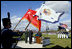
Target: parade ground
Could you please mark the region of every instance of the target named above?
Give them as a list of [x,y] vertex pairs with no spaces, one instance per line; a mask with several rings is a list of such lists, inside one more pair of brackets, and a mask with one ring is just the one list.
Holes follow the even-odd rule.
[[35,43],[29,44],[29,42],[27,43],[24,42],[26,41],[19,41],[16,47],[17,48],[42,48],[42,44],[39,44]]
[[50,39],[50,44],[45,46],[46,47],[43,47],[43,44],[39,44],[35,43],[29,44],[29,42],[27,43],[24,42],[26,41],[19,41],[16,47],[16,48],[71,48],[71,34],[70,34],[68,39],[66,38],[62,38],[64,39],[60,38],[62,39],[57,38],[57,35],[53,35],[43,34],[42,37],[49,37]]

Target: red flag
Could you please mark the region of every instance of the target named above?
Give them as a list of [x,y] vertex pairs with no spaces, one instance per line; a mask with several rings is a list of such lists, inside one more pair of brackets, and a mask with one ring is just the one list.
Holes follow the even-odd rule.
[[[31,22],[32,25],[34,25],[35,27],[38,28],[39,32],[41,28],[41,20],[38,20],[38,17],[36,16],[34,17],[35,14],[36,14],[36,11],[30,9],[29,8],[25,15],[22,17],[22,21],[23,19],[27,19],[28,21]],[[33,18],[34,17],[34,18]]]
[[62,25],[60,26],[66,28],[68,27],[66,24],[64,24]]

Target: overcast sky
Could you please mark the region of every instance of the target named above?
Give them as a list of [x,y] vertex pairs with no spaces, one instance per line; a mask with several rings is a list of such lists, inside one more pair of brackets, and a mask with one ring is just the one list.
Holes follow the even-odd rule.
[[[4,18],[8,17],[7,16],[7,12],[9,11],[11,15],[12,26],[12,30],[18,22],[24,15],[29,8],[33,10],[35,10],[39,9],[44,1],[1,1],[1,19]],[[64,10],[65,14],[63,15],[61,16],[63,17],[61,17],[59,22],[54,24],[50,23],[45,23],[47,22],[42,21],[41,26],[41,31],[45,31],[46,30],[46,26],[48,26],[50,30],[57,30],[57,28],[60,22],[67,24],[69,29],[71,28],[71,2],[69,1],[45,1],[45,5],[46,5],[51,8],[57,12],[63,12]],[[16,29],[20,30],[24,30],[27,25],[29,22],[28,21],[24,19],[24,20],[21,21],[19,25],[18,25]],[[28,28],[28,29],[39,30],[31,24],[30,24]],[[3,28],[2,23],[1,21],[1,28]]]

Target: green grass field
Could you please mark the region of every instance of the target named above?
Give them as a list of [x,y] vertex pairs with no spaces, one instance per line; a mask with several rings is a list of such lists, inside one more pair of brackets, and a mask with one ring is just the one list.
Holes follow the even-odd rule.
[[[64,48],[68,47],[71,48],[71,38],[65,39],[67,38],[63,39],[59,39],[58,40],[57,35],[48,35],[46,34],[41,36],[45,37],[49,37],[50,39],[50,43],[53,43],[50,45],[44,47],[46,48],[50,48],[55,46],[58,45]],[[71,35],[68,36],[71,37]]]
[[[59,39],[61,38],[57,38],[57,35],[54,35],[42,34],[42,37],[49,37],[50,39],[50,43],[53,43],[42,48],[51,48],[57,45],[58,45],[64,48],[68,47],[71,48],[71,37],[71,33],[69,36],[70,38],[66,39],[67,38],[63,39],[65,38],[61,39],[63,38]],[[21,39],[24,41],[25,39],[25,35],[26,34],[22,35]],[[35,35],[36,34],[32,35],[35,36]]]

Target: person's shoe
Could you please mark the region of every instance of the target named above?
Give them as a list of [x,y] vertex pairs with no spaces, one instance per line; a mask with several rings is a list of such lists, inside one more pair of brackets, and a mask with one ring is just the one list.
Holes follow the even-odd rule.
[[27,43],[26,41],[25,43]]
[[28,43],[31,44],[33,43]]

